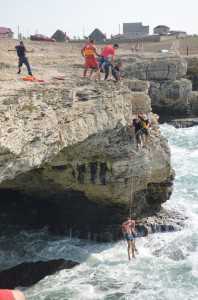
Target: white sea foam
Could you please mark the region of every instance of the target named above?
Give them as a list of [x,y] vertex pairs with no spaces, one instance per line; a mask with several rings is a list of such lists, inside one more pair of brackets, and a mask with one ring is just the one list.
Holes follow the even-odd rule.
[[[37,233],[21,233],[16,236],[4,237],[0,238],[0,264],[14,265],[24,260],[31,260],[58,258],[71,259],[81,261],[80,265],[71,270],[64,270],[54,275],[47,277],[37,284],[30,288],[25,290],[28,300],[115,300],[142,300],[146,299],[153,300],[198,300],[198,294],[198,170],[198,127],[183,129],[178,129],[165,124],[161,128],[164,135],[169,139],[172,155],[172,163],[176,171],[176,178],[174,190],[171,200],[164,205],[185,213],[188,218],[184,230],[172,233],[155,234],[137,241],[139,252],[138,258],[128,263],[126,245],[123,241],[112,244],[99,244],[57,237],[52,238],[44,231]],[[6,258],[9,254],[9,262]]]

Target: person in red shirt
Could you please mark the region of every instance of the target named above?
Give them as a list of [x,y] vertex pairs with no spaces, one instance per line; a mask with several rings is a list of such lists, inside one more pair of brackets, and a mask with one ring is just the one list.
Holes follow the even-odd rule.
[[99,64],[96,58],[96,56],[99,56],[96,50],[96,46],[94,44],[94,40],[90,40],[89,42],[85,44],[83,48],[81,49],[81,53],[82,55],[85,59],[85,67],[83,75],[83,77],[86,77],[89,69],[91,70],[90,73],[89,77],[90,79],[92,75],[94,70],[96,70],[98,77],[99,81],[100,79],[100,75]]
[[128,259],[131,260],[131,255],[132,253],[132,257],[135,258],[135,252],[137,252],[136,246],[135,243],[135,238],[136,234],[135,227],[135,220],[132,220],[131,217],[127,217],[129,218],[124,222],[122,224],[122,231],[123,235],[127,242],[128,246]]
[[108,45],[105,47],[104,48],[101,54],[100,64],[100,68],[105,72],[105,79],[106,81],[109,75],[110,69],[111,68],[112,68],[114,64],[114,60],[116,52],[116,51],[119,47],[118,43],[113,45]]
[[21,291],[17,290],[12,290],[0,289],[0,300],[26,300],[26,299],[24,295]]

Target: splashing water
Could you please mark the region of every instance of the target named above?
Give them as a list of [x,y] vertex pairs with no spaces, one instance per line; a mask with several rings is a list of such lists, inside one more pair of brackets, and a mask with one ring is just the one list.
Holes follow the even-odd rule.
[[6,267],[25,261],[45,260],[55,258],[62,258],[76,260],[82,263],[78,266],[70,270],[64,270],[54,275],[47,277],[32,287],[24,290],[28,300],[101,300],[142,300],[146,299],[153,300],[198,300],[198,294],[198,194],[198,127],[179,129],[164,124],[161,128],[163,134],[169,139],[172,155],[172,164],[176,171],[176,177],[174,191],[170,201],[165,204],[166,207],[175,209],[185,214],[188,218],[185,228],[180,232],[157,234],[137,240],[137,244],[140,254],[136,260],[128,262],[126,245],[123,241],[111,244],[100,244],[87,242],[79,240],[49,236],[46,231],[28,233],[23,231],[19,235],[10,234],[0,238],[0,265]]

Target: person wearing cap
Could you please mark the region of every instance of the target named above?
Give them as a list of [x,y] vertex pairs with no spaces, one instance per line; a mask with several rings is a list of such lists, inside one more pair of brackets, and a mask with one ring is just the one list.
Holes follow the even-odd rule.
[[123,235],[127,242],[128,248],[127,247],[128,255],[129,262],[131,259],[131,255],[132,253],[132,257],[135,258],[135,252],[138,252],[136,248],[135,241],[136,232],[135,229],[135,220],[132,220],[131,217],[127,217],[129,218],[124,222],[122,224],[122,231]]

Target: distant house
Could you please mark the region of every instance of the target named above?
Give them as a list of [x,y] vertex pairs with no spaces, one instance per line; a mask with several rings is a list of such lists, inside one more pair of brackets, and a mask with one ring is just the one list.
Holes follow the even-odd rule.
[[149,26],[142,26],[144,25],[140,22],[136,23],[123,23],[123,34],[126,38],[135,39],[144,37],[149,35]]
[[67,32],[60,31],[62,30],[57,30],[52,36],[53,40],[54,39],[58,42],[65,42],[69,40],[69,38],[66,33]]
[[163,35],[168,35],[170,31],[170,28],[168,26],[164,25],[158,25],[158,26],[154,28],[154,34]]
[[96,28],[89,36],[89,39],[92,39],[96,41],[97,42],[102,42],[106,40],[106,35],[102,33],[99,29]]
[[0,27],[0,38],[13,38],[13,33],[11,29],[9,28],[4,27]]
[[170,35],[175,36],[178,38],[186,37],[187,36],[187,32],[183,31],[170,31]]

